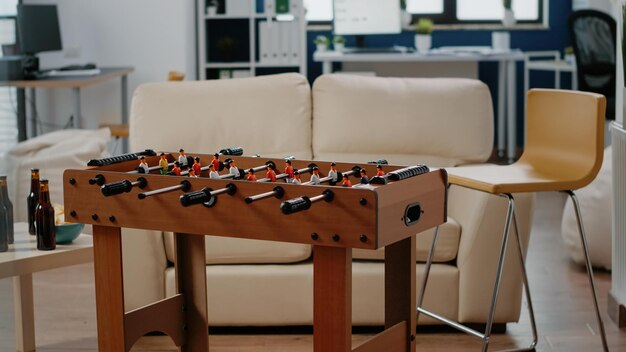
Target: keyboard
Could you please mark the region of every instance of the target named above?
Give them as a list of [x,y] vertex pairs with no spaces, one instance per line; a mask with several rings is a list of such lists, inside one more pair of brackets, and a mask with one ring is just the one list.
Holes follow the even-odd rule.
[[342,53],[351,54],[360,54],[381,53],[406,53],[411,52],[414,50],[411,48],[399,46],[395,46],[391,47],[359,47],[345,48]]

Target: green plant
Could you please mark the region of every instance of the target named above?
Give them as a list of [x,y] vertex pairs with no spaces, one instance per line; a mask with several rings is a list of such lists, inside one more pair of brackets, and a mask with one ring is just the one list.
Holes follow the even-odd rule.
[[432,19],[426,18],[419,18],[415,24],[415,30],[417,34],[430,34],[433,32],[434,28],[434,23]]
[[573,47],[569,46],[564,48],[564,54],[568,55],[570,54],[574,54],[574,50]]
[[219,3],[217,0],[211,0],[209,1],[208,2],[208,6],[217,7],[218,7]]
[[512,0],[503,0],[503,5],[504,9],[509,10],[513,9],[512,8]]
[[323,35],[318,35],[314,40],[314,44],[319,45],[329,45],[330,43],[330,42],[329,38]]
[[406,10],[407,6],[406,0],[400,0],[401,11],[402,10]]
[[345,37],[344,37],[340,35],[335,35],[333,38],[333,43],[336,44],[345,44]]

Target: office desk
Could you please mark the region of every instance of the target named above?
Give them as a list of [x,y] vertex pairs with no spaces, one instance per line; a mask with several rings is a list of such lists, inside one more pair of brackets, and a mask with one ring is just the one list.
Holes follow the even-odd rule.
[[498,62],[498,110],[497,114],[498,128],[496,132],[498,156],[504,156],[505,150],[509,161],[513,161],[516,155],[516,69],[515,65],[517,61],[523,61],[525,57],[521,50],[512,50],[504,52],[458,52],[444,51],[436,49],[427,54],[411,53],[344,53],[331,51],[325,52],[315,52],[312,59],[317,62],[322,62],[324,74],[332,73],[332,63],[337,62],[370,62],[374,63],[391,62],[472,62],[493,61]]
[[[46,77],[33,80],[7,81],[0,81],[0,86],[11,87],[17,88],[18,112],[18,141],[23,141],[28,138],[26,128],[26,100],[25,89],[30,89],[32,104],[35,105],[36,101],[35,88],[56,89],[72,89],[74,98],[74,126],[81,129],[81,88],[97,84],[120,77],[121,79],[121,101],[122,123],[128,123],[128,94],[127,75],[135,70],[131,67],[121,67],[119,68],[100,68],[101,74],[86,76],[64,76]],[[31,133],[32,137],[37,135],[36,127],[36,123],[33,123]]]

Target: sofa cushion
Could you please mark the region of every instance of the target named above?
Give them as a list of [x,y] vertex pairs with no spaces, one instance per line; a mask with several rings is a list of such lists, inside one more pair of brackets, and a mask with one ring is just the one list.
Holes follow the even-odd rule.
[[370,77],[337,74],[321,75],[313,84],[313,153],[316,160],[350,161],[361,162],[383,158],[394,164],[424,163],[433,166],[452,166],[468,163],[484,162],[491,154],[493,143],[493,120],[492,101],[488,87],[478,80],[437,78],[406,78]]
[[[447,222],[441,225],[439,234],[433,259],[434,262],[448,262],[456,259],[461,233],[461,227],[459,223],[448,216]],[[428,256],[435,230],[434,228],[416,234],[416,256],[418,262],[425,262]],[[384,247],[377,250],[353,249],[353,259],[378,260],[384,260]]]
[[[278,242],[272,241],[254,240],[233,238],[214,236],[205,236],[206,264],[244,264],[267,263],[288,263],[299,262],[308,259],[311,254],[311,245]],[[171,232],[164,235],[164,240],[167,259],[173,263],[175,255],[173,236]]]
[[188,151],[209,154],[224,148],[242,146],[246,155],[258,154],[267,157],[280,157],[291,155],[303,159],[311,159],[311,108],[310,87],[306,78],[298,73],[283,74],[240,79],[151,83],[142,85],[135,90],[131,105],[130,140],[131,150],[151,149],[169,151],[176,151],[182,147]]

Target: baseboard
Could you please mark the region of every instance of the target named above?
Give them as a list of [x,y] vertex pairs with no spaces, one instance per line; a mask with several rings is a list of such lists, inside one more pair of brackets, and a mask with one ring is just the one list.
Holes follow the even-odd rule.
[[617,325],[620,329],[626,327],[626,306],[618,302],[614,295],[609,290],[608,297],[608,314],[611,318]]

